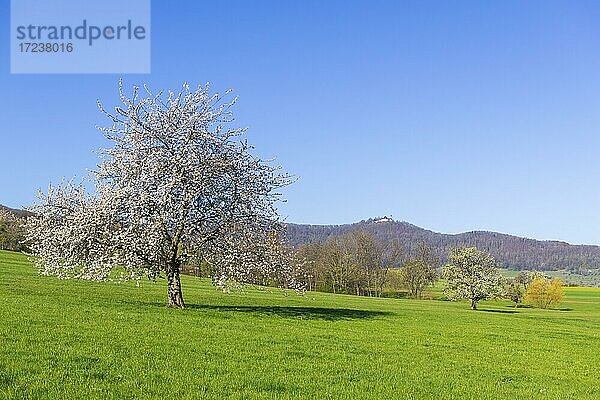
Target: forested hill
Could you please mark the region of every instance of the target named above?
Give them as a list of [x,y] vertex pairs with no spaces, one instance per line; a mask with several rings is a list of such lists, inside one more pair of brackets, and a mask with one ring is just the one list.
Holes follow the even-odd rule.
[[443,234],[424,229],[406,222],[397,222],[387,218],[367,220],[352,224],[340,225],[315,225],[287,224],[288,230],[288,239],[291,245],[296,246],[307,243],[316,242],[324,242],[328,237],[360,230],[370,232],[379,242],[386,243],[397,240],[404,249],[406,254],[411,254],[419,241],[424,241],[431,247],[433,252],[441,263],[445,262],[449,249],[460,246],[475,246],[492,254],[502,266],[512,269],[528,269],[547,270],[566,269],[575,270],[593,268],[600,268],[600,246],[584,245],[571,245],[567,243],[558,241],[542,241],[493,232],[477,231],[458,234]]
[[31,215],[31,212],[25,210],[15,209],[10,208],[1,204],[0,205],[0,211],[6,211],[16,216],[21,218],[24,217]]

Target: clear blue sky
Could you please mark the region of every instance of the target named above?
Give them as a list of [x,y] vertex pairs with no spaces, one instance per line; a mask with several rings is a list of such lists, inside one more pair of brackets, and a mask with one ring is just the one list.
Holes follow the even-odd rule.
[[[344,223],[387,214],[433,230],[451,233],[478,229],[493,230],[543,239],[560,239],[575,243],[600,243],[600,2],[504,1],[435,2],[327,1],[218,2],[153,0],[152,7],[152,74],[123,76],[127,85],[148,82],[152,88],[177,88],[184,81],[195,83],[210,81],[216,89],[233,88],[240,98],[237,108],[237,124],[250,127],[248,137],[263,157],[273,156],[300,180],[284,192],[289,202],[280,208],[287,221],[320,224]],[[103,121],[95,106],[97,97],[110,104],[116,100],[118,75],[9,75],[9,1],[3,1],[0,10],[2,21],[0,63],[0,108],[2,115],[0,163],[0,203],[15,207],[32,203],[37,189],[95,166],[96,159],[92,151],[103,143],[93,125]]]

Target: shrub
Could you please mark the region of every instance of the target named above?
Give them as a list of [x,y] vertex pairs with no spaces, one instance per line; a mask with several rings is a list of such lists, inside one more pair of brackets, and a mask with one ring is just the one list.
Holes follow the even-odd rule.
[[528,285],[525,297],[525,302],[534,307],[547,309],[548,308],[557,308],[564,296],[562,287],[562,283],[557,277],[551,280],[541,277],[537,277]]

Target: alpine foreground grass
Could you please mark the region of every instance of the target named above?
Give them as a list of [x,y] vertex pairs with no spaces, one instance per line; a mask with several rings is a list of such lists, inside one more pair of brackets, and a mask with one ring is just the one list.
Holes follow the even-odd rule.
[[208,281],[184,276],[183,289],[188,308],[184,310],[167,309],[165,282],[133,284],[100,283],[66,280],[40,276],[23,255],[0,251],[0,398],[17,399],[150,399],[518,399],[600,399],[600,289],[569,288],[562,310],[513,309],[508,302],[481,302],[481,311],[470,311],[468,303],[427,300],[421,301],[365,298],[317,293],[284,296],[279,290],[249,290],[243,293],[224,294],[212,287]]

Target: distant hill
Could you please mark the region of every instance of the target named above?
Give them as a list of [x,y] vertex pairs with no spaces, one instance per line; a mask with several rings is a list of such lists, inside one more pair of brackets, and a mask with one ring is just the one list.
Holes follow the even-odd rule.
[[411,224],[407,222],[397,222],[389,218],[382,218],[365,220],[357,223],[341,225],[321,225],[287,224],[289,243],[294,246],[314,242],[324,242],[328,237],[354,231],[361,230],[369,232],[379,241],[383,243],[394,241],[398,241],[404,249],[406,254],[411,254],[419,241],[424,241],[429,244],[440,263],[444,263],[449,250],[454,247],[463,246],[475,246],[492,254],[502,266],[512,269],[523,269],[550,270],[567,269],[575,271],[600,268],[600,246],[590,245],[571,245],[565,242],[557,241],[542,241],[493,232],[478,231],[456,234],[444,234],[431,231]]
[[[14,209],[1,205],[0,206],[0,250],[19,251],[23,251],[27,250],[25,243],[25,231],[21,223],[14,219],[15,217],[20,218],[26,217],[33,214],[27,211]],[[9,218],[5,218],[7,213],[9,214]]]
[[28,211],[19,209],[14,209],[0,204],[0,210],[2,210],[7,211],[20,218],[25,217],[32,215],[32,213]]

